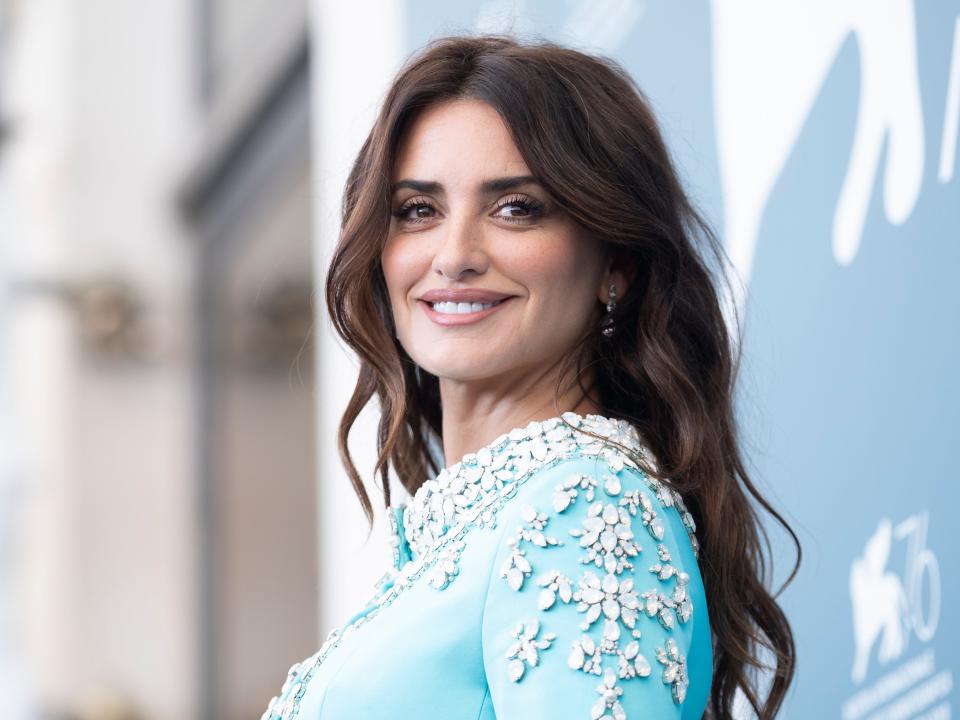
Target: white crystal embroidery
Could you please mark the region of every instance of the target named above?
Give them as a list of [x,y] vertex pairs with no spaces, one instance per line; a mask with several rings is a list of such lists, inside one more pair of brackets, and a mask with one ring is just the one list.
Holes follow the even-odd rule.
[[[524,429],[516,429],[499,437],[490,445],[476,452],[465,455],[460,462],[441,471],[435,479],[426,481],[417,491],[404,510],[404,525],[410,547],[417,555],[425,552],[460,523],[483,526],[494,523],[493,513],[486,510],[502,504],[501,497],[514,493],[519,478],[575,454],[605,458],[612,468],[638,467],[632,459],[607,441],[571,429],[557,417],[543,422],[532,422]],[[575,428],[580,428],[622,444],[643,458],[644,462],[653,466],[655,461],[640,441],[635,429],[626,421],[593,415],[582,417],[574,413],[565,413],[562,418]],[[576,490],[571,486],[568,496],[576,497]],[[592,487],[584,488],[592,501]],[[586,480],[588,484],[597,482],[591,478]]]
[[[321,659],[340,634],[338,629],[334,629],[329,634],[318,652],[309,658],[292,666],[282,687],[279,696],[274,696],[270,701],[260,720],[272,720],[276,718],[283,720],[289,720],[296,717],[299,710],[300,702],[307,689],[308,683],[320,665]],[[286,696],[285,700],[280,700]]]
[[520,513],[523,523],[518,527],[516,535],[507,539],[507,544],[511,548],[511,552],[501,569],[500,575],[507,580],[508,585],[515,590],[520,590],[526,577],[531,574],[532,568],[521,545],[524,541],[540,547],[559,546],[562,542],[551,536],[546,535],[543,531],[549,519],[546,514],[539,513],[531,505],[527,505],[522,508]]
[[[579,539],[586,554],[578,559],[580,563],[593,565],[606,571],[602,578],[590,570],[585,570],[574,591],[572,580],[553,568],[538,576],[537,584],[543,588],[538,595],[538,608],[547,610],[554,606],[558,597],[564,603],[576,602],[578,611],[585,614],[580,627],[585,633],[572,642],[567,664],[572,669],[604,677],[597,689],[601,696],[591,709],[591,720],[614,717],[618,720],[626,720],[626,713],[619,701],[624,689],[617,684],[618,680],[649,676],[652,671],[650,663],[640,651],[640,630],[635,627],[640,611],[657,618],[664,629],[673,630],[676,620],[683,624],[690,619],[693,610],[687,589],[690,576],[671,565],[671,554],[665,544],[657,543],[658,563],[649,568],[662,583],[674,579],[673,592],[668,596],[655,587],[637,596],[632,578],[621,579],[616,576],[634,568],[631,562],[643,549],[634,541],[631,518],[638,516],[653,539],[662,540],[666,531],[652,501],[640,490],[624,491],[617,475],[602,475],[604,493],[618,502],[594,501],[597,485],[596,478],[581,474],[568,477],[555,487],[552,504],[557,513],[562,513],[575,503],[581,492],[589,504],[580,528],[569,530],[570,535]],[[672,638],[664,648],[656,648],[657,658],[664,666],[664,683],[671,685],[674,702],[682,703],[687,685],[685,660]],[[507,542],[512,551],[501,573],[513,590],[521,590],[524,578],[534,571],[528,557],[518,549],[520,539],[510,538]],[[664,507],[677,506],[696,554],[692,523],[679,495],[657,481],[653,481],[641,470],[642,475]],[[548,517],[527,506],[522,517],[528,523],[535,518],[540,529],[548,523]],[[600,616],[604,617],[602,638],[598,644],[588,633]],[[631,630],[632,638],[624,646],[620,643],[622,625]],[[603,655],[616,656],[617,669],[603,664]],[[524,668],[509,667],[508,673],[517,680]],[[609,462],[611,470],[625,467],[623,462]]]
[[541,610],[546,610],[553,606],[558,596],[565,603],[569,603],[573,596],[572,583],[571,579],[555,570],[549,570],[538,578],[537,584],[544,588],[540,593],[538,597],[538,605]]
[[596,487],[597,481],[595,477],[588,475],[571,475],[568,479],[556,487],[553,498],[553,506],[556,512],[561,512],[567,508],[571,502],[577,498],[580,490],[584,491],[586,499],[592,503],[594,496],[594,488]]
[[526,623],[519,623],[514,629],[512,634],[516,640],[508,649],[506,656],[509,661],[508,672],[511,681],[518,682],[523,676],[527,665],[534,667],[539,663],[539,651],[549,648],[556,637],[555,633],[545,633],[542,639],[537,639],[540,629],[538,620],[532,620]]
[[626,492],[619,502],[631,515],[635,516],[639,513],[643,524],[647,529],[651,536],[657,540],[662,540],[664,533],[664,528],[661,520],[658,516],[651,501],[639,489]]
[[458,561],[465,544],[461,541],[456,541],[443,548],[439,553],[436,562],[428,574],[428,582],[430,586],[440,590],[444,589],[459,572]]
[[606,668],[602,682],[596,687],[601,696],[591,710],[591,719],[596,720],[603,720],[612,716],[606,714],[607,709],[611,711],[613,720],[626,720],[626,714],[618,699],[623,692],[622,688],[616,684],[616,676],[612,668]]
[[392,510],[388,509],[387,515],[389,526],[389,532],[388,541],[391,547],[393,566],[396,568],[400,566],[400,548],[402,541],[400,534],[400,530],[397,519]]
[[[591,505],[583,522],[582,529],[571,530],[570,534],[575,537],[579,537],[581,547],[587,548],[587,555],[579,561],[593,564],[604,569],[608,573],[617,573],[633,569],[633,565],[627,558],[636,556],[642,549],[634,540],[628,511],[611,503],[596,502]],[[615,487],[619,488],[619,481]]]
[[[272,698],[262,720],[295,720],[309,681],[325,658],[347,637],[374,618],[423,575],[428,573],[430,586],[442,591],[455,578],[463,537],[472,529],[496,526],[496,513],[532,475],[570,457],[578,456],[604,459],[615,472],[626,466],[640,469],[633,459],[607,441],[612,440],[637,453],[648,466],[656,468],[655,460],[641,442],[634,427],[624,420],[568,412],[560,416],[511,430],[476,452],[465,455],[459,462],[442,470],[434,479],[427,480],[403,506],[403,534],[413,558],[400,567],[392,568],[378,583],[379,588],[365,609],[342,627],[333,629],[316,654],[292,667],[279,696]],[[666,494],[671,504],[676,500],[696,553],[693,519],[684,509],[679,495],[649,478],[650,487]],[[544,585],[544,592],[549,591],[564,602],[575,599],[570,580],[556,579]],[[581,488],[591,502],[595,481]],[[606,439],[598,439],[577,431],[582,429]],[[608,492],[616,487],[615,483],[604,487]],[[399,565],[399,556],[394,553],[394,564]],[[399,527],[394,531],[399,540]]]
[[670,685],[675,702],[682,703],[685,697],[689,682],[687,674],[685,657],[680,652],[673,639],[668,637],[665,644],[665,648],[656,647],[656,655],[658,662],[664,665],[662,679],[664,683]]
[[605,575],[602,582],[592,571],[587,570],[581,579],[578,591],[574,595],[574,600],[578,600],[577,611],[586,613],[584,620],[580,626],[582,630],[588,630],[602,614],[609,620],[614,621],[621,619],[628,628],[634,628],[640,605],[637,595],[634,591],[632,578],[621,581],[612,573]]

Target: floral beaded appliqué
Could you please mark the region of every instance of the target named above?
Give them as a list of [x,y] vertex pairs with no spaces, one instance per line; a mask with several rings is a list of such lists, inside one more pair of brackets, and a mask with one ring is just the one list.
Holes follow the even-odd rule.
[[[578,561],[586,567],[576,582],[556,569],[548,569],[537,577],[539,610],[549,610],[558,601],[576,604],[577,611],[583,615],[580,629],[584,633],[573,641],[566,664],[574,670],[603,677],[596,689],[600,696],[591,709],[591,720],[627,720],[620,698],[624,691],[619,681],[651,676],[651,663],[640,649],[641,630],[635,626],[641,613],[656,619],[667,631],[690,620],[693,610],[688,591],[689,576],[672,565],[668,547],[657,542],[657,562],[648,569],[658,580],[657,586],[638,594],[632,578],[619,577],[625,572],[634,570],[634,563],[643,549],[633,534],[632,519],[638,517],[652,540],[661,541],[666,531],[654,503],[640,490],[624,491],[617,475],[605,473],[599,481],[593,476],[574,473],[555,487],[552,504],[556,513],[564,513],[582,498],[587,504],[580,526],[569,531],[584,551]],[[512,589],[521,590],[524,579],[534,571],[522,548],[534,528],[541,530],[549,523],[549,516],[526,506],[516,535],[506,540],[512,552],[500,573]],[[669,686],[674,702],[682,704],[688,684],[686,660],[671,637],[664,646],[654,648],[655,658],[662,667],[661,681]],[[697,554],[693,521],[676,492],[640,471],[646,483],[664,507],[676,506]],[[518,682],[524,674],[511,654],[510,678]],[[602,631],[599,641],[589,633],[602,618]],[[607,457],[611,470],[615,472],[626,464]],[[564,544],[557,541],[533,543],[543,547]],[[673,589],[664,593],[660,586],[672,580]]]
[[[342,627],[332,630],[316,654],[291,667],[279,697],[272,698],[261,720],[295,720],[309,681],[328,654],[424,576],[428,586],[442,592],[457,576],[460,555],[465,546],[465,536],[474,529],[496,527],[498,511],[514,496],[521,485],[538,472],[574,456],[604,459],[615,472],[627,466],[639,469],[638,465],[609,441],[628,447],[652,466],[656,465],[631,424],[624,420],[566,412],[562,416],[516,428],[429,479],[394,514],[388,515],[394,566],[377,582],[377,589],[365,608]],[[545,547],[563,543],[543,532],[550,516],[534,512],[524,516],[505,578],[519,590],[533,569],[525,557],[524,543]],[[549,648],[554,636],[548,632],[538,639],[539,626],[528,622],[519,630],[517,656],[510,658],[512,674],[518,672],[517,660],[526,668],[535,664],[541,650]],[[558,598],[563,602],[580,601],[582,593],[569,578],[557,577],[541,583],[540,608],[548,607]],[[554,496],[554,508],[559,512],[581,496],[591,503],[598,486],[593,478],[582,477]],[[676,502],[693,541],[693,518],[686,512],[679,497],[666,489],[662,502]],[[628,566],[628,549],[618,544],[625,557],[614,561],[618,573]],[[616,477],[603,486],[612,496],[620,492]],[[611,539],[598,533],[596,553]],[[601,437],[595,438],[580,429]]]
[[556,636],[554,633],[545,633],[542,638],[538,639],[540,628],[538,620],[533,620],[526,623],[520,623],[516,625],[512,633],[515,640],[508,650],[506,658],[510,661],[508,671],[511,679],[517,681],[521,679],[528,665],[532,667],[537,665],[539,660],[539,651],[549,648]]
[[532,568],[522,547],[522,543],[531,543],[540,547],[547,547],[562,544],[559,540],[542,532],[550,518],[545,514],[539,513],[532,507],[528,505],[521,509],[521,517],[523,524],[517,528],[517,534],[506,541],[512,551],[501,569],[500,575],[507,580],[508,585],[515,590],[520,590],[526,577],[532,573]]

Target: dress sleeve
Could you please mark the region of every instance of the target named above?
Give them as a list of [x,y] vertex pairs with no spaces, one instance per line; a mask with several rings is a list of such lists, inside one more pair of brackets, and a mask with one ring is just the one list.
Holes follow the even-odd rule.
[[534,475],[499,515],[500,537],[490,575],[482,623],[483,660],[492,704],[498,720],[628,720],[681,718],[689,682],[686,658],[691,647],[693,616],[707,609],[693,606],[689,585],[694,572],[699,583],[693,522],[676,493],[633,466],[603,458],[574,457]]

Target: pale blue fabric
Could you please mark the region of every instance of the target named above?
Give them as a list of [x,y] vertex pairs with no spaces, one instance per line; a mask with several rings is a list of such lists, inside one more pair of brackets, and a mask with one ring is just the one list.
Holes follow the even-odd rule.
[[[596,720],[601,717],[622,720],[694,719],[702,717],[712,678],[711,638],[706,599],[690,532],[693,520],[673,497],[635,465],[625,452],[605,442],[560,439],[564,425],[557,418],[506,434],[486,447],[493,466],[510,454],[496,481],[504,496],[486,517],[432,526],[444,531],[432,536],[423,514],[430,506],[443,519],[443,500],[458,494],[440,486],[477,456],[473,453],[444,471],[402,506],[393,509],[395,562],[366,606],[332,633],[318,653],[292,667],[283,688],[263,716],[265,720],[314,720],[412,718],[435,720]],[[567,420],[622,442],[636,432],[624,421],[566,413]],[[555,571],[571,580],[575,597],[555,592],[544,586]],[[573,648],[586,635],[599,651],[597,668],[583,668],[583,645]],[[670,639],[683,657],[688,684],[669,657],[657,658]],[[631,648],[629,580],[641,606],[633,628],[641,636]],[[649,667],[648,676],[634,676],[637,644]],[[639,512],[627,515],[629,525],[603,525],[631,505]],[[680,607],[669,607],[673,597],[685,598],[693,610],[684,623]],[[596,530],[602,526],[614,532],[597,537],[581,534],[587,526]],[[524,630],[531,632],[533,642],[516,652]],[[589,591],[590,572],[604,585],[597,591]],[[632,542],[641,548],[634,558],[622,553]],[[451,533],[459,534],[459,553],[450,547]],[[678,573],[685,573],[688,579],[677,596]],[[632,561],[633,568],[613,566],[616,558]],[[600,568],[587,558],[592,548]],[[619,637],[602,644],[605,633]],[[445,555],[434,550],[447,541]],[[529,454],[532,469],[523,472]]]

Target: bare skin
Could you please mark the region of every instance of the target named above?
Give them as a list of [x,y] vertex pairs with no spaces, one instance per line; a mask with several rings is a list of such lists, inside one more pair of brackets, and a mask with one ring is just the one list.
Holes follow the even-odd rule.
[[[481,184],[492,179],[521,177],[532,175],[497,111],[477,100],[454,100],[433,106],[420,115],[401,143],[391,183],[408,180],[438,183],[429,189],[402,186],[393,191],[391,227],[381,259],[399,339],[408,354],[422,368],[438,377],[443,413],[443,445],[447,466],[485,445],[506,431],[571,410],[580,414],[601,412],[579,389],[572,376],[564,378],[557,407],[552,399],[560,372],[560,359],[583,331],[601,320],[611,282],[620,298],[627,289],[626,277],[605,259],[601,245],[558,208],[539,183],[527,181],[509,188],[481,193]],[[478,288],[511,297],[488,315],[463,325],[442,324],[420,297],[429,290]],[[585,373],[584,385],[589,388],[593,378]]]

